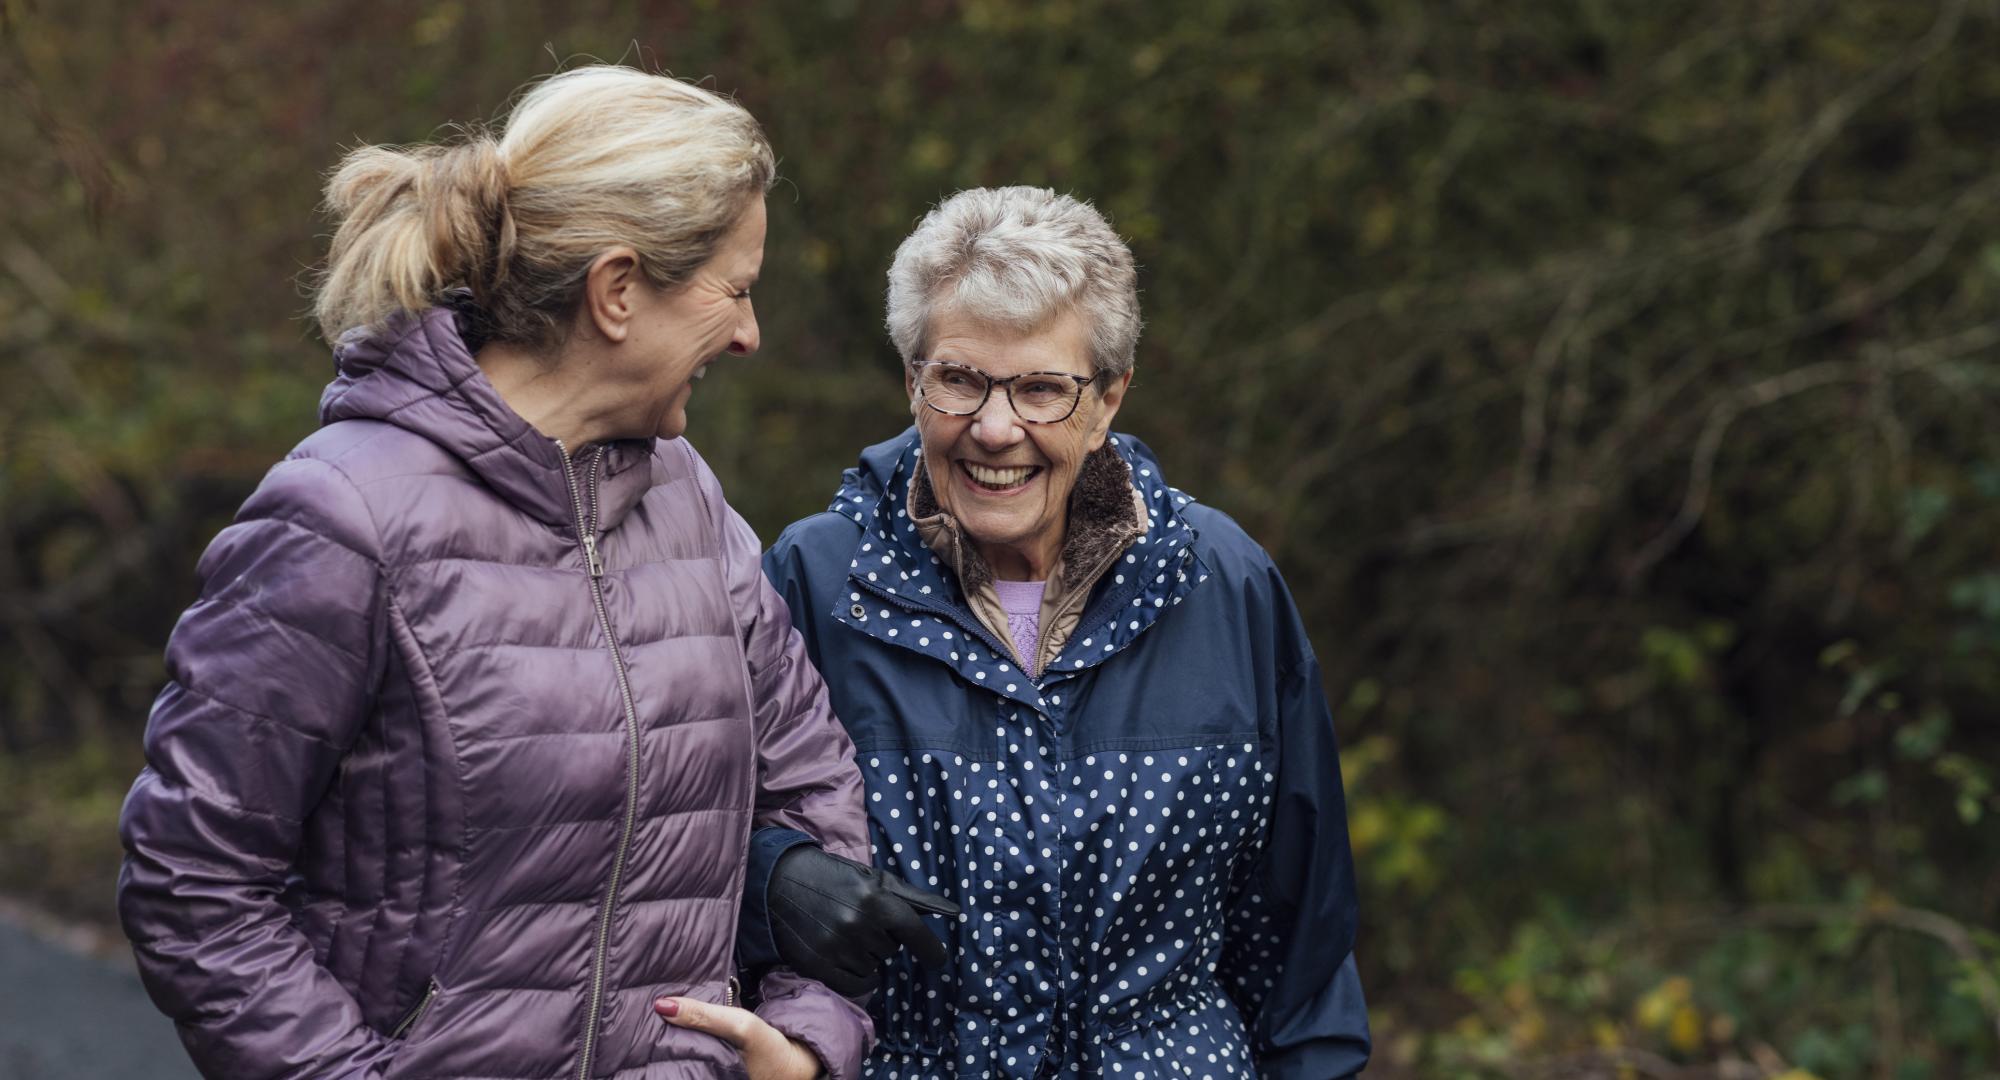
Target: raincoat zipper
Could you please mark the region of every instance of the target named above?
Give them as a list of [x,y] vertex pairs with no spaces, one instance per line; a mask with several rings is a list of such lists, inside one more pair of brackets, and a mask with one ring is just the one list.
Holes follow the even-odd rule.
[[389,1035],[390,1039],[401,1039],[424,1016],[440,991],[438,983],[434,977],[428,981],[424,994],[416,1005],[395,1027]]
[[593,955],[590,997],[577,1075],[578,1080],[588,1080],[596,1039],[600,1028],[608,963],[609,930],[636,821],[638,802],[639,732],[634,699],[602,590],[603,563],[597,545],[599,479],[605,450],[600,446],[591,456],[587,480],[588,508],[567,447],[559,439],[555,442],[563,457],[565,477],[573,505],[589,575],[588,582],[601,629],[610,652],[623,706],[627,740],[626,801],[619,841],[600,912]]

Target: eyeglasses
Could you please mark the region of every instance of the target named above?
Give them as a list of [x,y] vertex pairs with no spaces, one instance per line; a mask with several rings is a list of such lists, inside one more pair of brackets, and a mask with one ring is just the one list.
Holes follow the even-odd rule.
[[916,384],[920,399],[929,407],[948,416],[969,416],[981,411],[995,385],[1002,388],[1012,409],[1022,421],[1039,424],[1057,423],[1068,419],[1078,407],[1084,389],[1097,379],[1098,375],[1082,376],[1064,372],[1032,372],[996,379],[975,368],[946,361],[927,361],[917,365]]

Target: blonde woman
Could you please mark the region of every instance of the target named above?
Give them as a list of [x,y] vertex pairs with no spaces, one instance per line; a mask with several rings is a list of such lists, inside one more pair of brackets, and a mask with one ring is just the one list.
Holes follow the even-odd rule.
[[773,154],[755,120],[735,103],[670,77],[592,66],[550,77],[523,96],[498,133],[413,148],[366,147],[348,155],[327,189],[339,223],[316,309],[339,366],[321,401],[321,426],[275,466],[200,562],[201,590],[167,645],[170,677],[147,726],[147,766],[124,805],[120,910],[148,988],[206,1076],[265,1077],[853,1077],[872,1036],[864,1013],[823,986],[776,968],[753,1011],[738,1007],[732,941],[752,827],[802,832],[835,854],[867,858],[859,782],[850,747],[778,598],[759,573],[759,544],[683,434],[692,388],[713,361],[759,348],[750,294],[761,264]]

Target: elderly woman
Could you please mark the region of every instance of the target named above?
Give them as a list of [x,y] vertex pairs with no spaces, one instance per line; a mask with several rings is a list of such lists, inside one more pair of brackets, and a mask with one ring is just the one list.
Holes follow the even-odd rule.
[[958,901],[956,968],[933,971],[894,955],[872,1009],[881,1041],[862,1072],[871,1077],[1263,1077],[1321,1080],[1358,1073],[1369,1055],[1365,1010],[1352,956],[1357,911],[1334,735],[1313,649],[1273,562],[1231,519],[1167,485],[1153,454],[1110,428],[1128,393],[1140,321],[1130,252],[1091,206],[1043,189],[967,190],[936,207],[901,246],[890,272],[888,327],[902,356],[915,428],[865,451],[825,512],[792,525],[765,556],[765,571],[784,596],[857,749],[866,785],[873,856],[883,872]]
[[781,602],[759,572],[758,543],[682,434],[692,386],[719,357],[754,353],[760,338],[749,295],[762,261],[773,153],[754,119],[732,102],[684,82],[617,67],[584,67],[545,80],[519,100],[498,139],[353,151],[330,181],[329,203],[341,218],[317,304],[321,329],[340,343],[318,430],[276,465],[202,559],[200,596],[175,629],[146,739],[148,764],[124,804],[120,910],[148,988],[210,1077],[758,1078],[855,1077],[871,1032],[865,1013],[824,986],[775,969],[754,1012],[737,1007],[732,955],[748,840],[755,825],[806,835],[834,852],[865,858],[860,776]]

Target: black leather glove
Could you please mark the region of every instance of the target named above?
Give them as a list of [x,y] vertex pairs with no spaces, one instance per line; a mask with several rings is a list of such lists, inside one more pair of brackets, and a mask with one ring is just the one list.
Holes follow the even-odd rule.
[[783,853],[774,867],[766,892],[774,945],[783,963],[802,975],[819,981],[842,995],[855,996],[872,991],[880,985],[882,964],[904,946],[926,967],[941,967],[952,960],[948,948],[923,922],[919,913],[956,916],[961,912],[957,904],[865,865],[826,852],[815,845],[801,844]]

